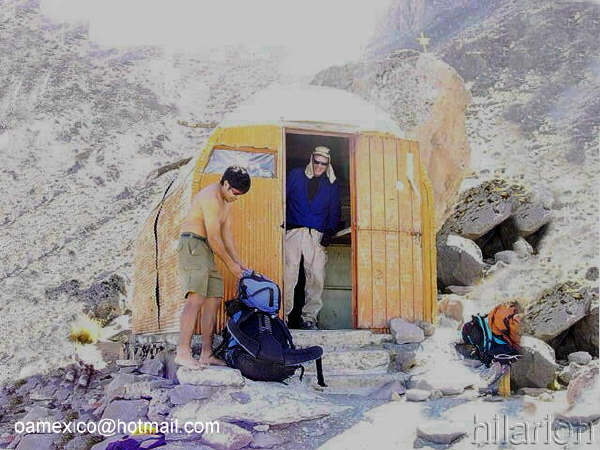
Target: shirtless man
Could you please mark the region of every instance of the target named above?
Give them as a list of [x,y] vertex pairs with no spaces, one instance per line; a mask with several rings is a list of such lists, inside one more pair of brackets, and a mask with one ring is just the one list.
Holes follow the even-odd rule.
[[[186,301],[180,320],[180,334],[175,363],[191,368],[199,368],[206,365],[224,365],[225,363],[212,355],[212,345],[218,308],[223,297],[223,278],[216,268],[213,251],[218,255],[237,280],[242,277],[242,271],[246,268],[240,259],[235,248],[231,230],[231,204],[250,189],[250,178],[248,172],[241,167],[231,166],[224,173],[219,183],[211,184],[193,196],[190,210],[181,227],[181,234],[177,250],[180,274],[182,279]],[[192,357],[191,342],[197,316],[201,309],[201,320],[202,347],[200,359],[196,360]]]

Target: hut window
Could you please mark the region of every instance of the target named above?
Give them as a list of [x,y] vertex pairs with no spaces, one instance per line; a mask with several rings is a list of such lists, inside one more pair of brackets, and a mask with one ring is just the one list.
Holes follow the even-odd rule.
[[275,178],[275,155],[270,153],[240,151],[236,150],[214,149],[209,161],[203,173],[223,173],[229,166],[236,165],[244,167],[248,170],[250,177]]

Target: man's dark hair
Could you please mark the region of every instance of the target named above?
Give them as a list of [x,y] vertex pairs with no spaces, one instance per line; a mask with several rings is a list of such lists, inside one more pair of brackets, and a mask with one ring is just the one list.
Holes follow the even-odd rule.
[[226,169],[220,181],[220,184],[223,185],[224,181],[228,181],[229,185],[243,194],[249,191],[251,184],[251,180],[247,170],[245,168],[238,166],[231,166]]

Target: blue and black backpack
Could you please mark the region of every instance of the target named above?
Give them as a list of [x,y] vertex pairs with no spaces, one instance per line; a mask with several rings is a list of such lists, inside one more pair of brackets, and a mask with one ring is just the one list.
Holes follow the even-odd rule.
[[214,352],[216,356],[224,360],[229,366],[240,370],[243,376],[256,381],[283,381],[293,375],[297,369],[301,369],[300,379],[305,371],[302,364],[315,360],[319,385],[326,386],[323,378],[321,357],[324,350],[319,346],[297,349],[294,344],[288,327],[278,316],[281,299],[280,289],[277,284],[257,272],[246,270],[238,284],[237,298],[227,301],[225,305],[229,319],[222,333],[223,342]]
[[[487,315],[473,315],[472,320],[464,324],[462,328],[462,335],[464,343],[474,347],[474,353],[472,356],[476,357],[489,367],[492,361],[501,359],[498,357],[508,357],[518,355],[519,351],[515,348],[504,338],[493,333],[488,323]],[[509,357],[507,360],[512,361]]]

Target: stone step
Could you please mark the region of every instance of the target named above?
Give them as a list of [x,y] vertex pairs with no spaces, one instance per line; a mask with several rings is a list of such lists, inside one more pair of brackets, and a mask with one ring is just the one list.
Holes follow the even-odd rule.
[[[396,373],[380,373],[364,375],[325,375],[325,382],[328,387],[322,387],[318,385],[316,375],[307,373],[303,379],[303,383],[311,388],[324,394],[369,396],[376,393],[385,386],[391,383],[396,382],[404,384],[406,378],[406,374]],[[387,393],[382,393],[383,396],[388,397]]]
[[333,351],[349,349],[355,349],[373,346],[380,346],[385,342],[393,342],[393,338],[391,334],[378,334],[374,333],[369,330],[291,330],[295,346],[302,348],[317,345],[321,346],[327,351]]
[[[390,361],[390,353],[386,350],[376,349],[358,350],[351,350],[335,351],[331,352],[325,351],[323,355],[323,370],[324,374],[344,375],[361,374],[374,374],[387,373]],[[304,365],[307,373],[316,373],[316,364],[312,362]]]

